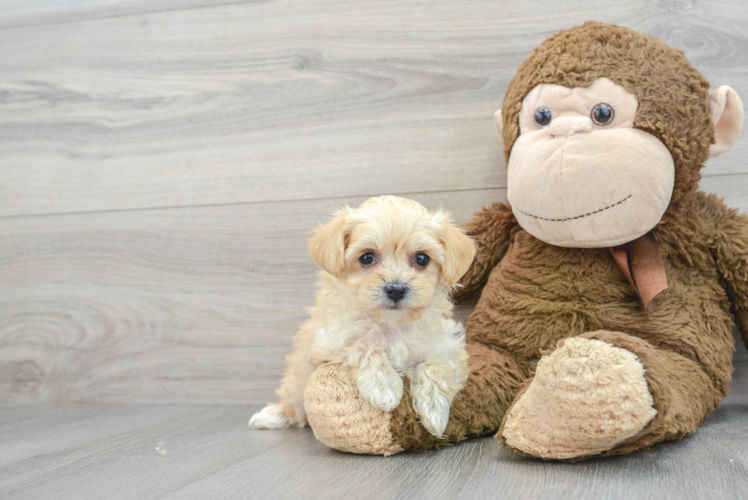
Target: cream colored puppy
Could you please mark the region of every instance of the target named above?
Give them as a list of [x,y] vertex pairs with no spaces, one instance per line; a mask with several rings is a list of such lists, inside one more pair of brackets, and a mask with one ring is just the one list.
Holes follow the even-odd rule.
[[450,222],[448,214],[441,212],[431,213],[415,201],[392,196],[382,196],[368,200],[356,209],[346,207],[337,212],[332,221],[318,228],[308,245],[312,258],[324,271],[320,273],[320,289],[309,321],[302,326],[294,341],[295,352],[288,356],[288,367],[278,392],[279,401],[268,405],[249,420],[250,428],[273,429],[308,425],[303,403],[306,384],[313,370],[322,363],[342,364],[350,369],[361,395],[375,407],[388,412],[397,407],[403,394],[403,375],[409,378],[412,404],[424,427],[435,436],[442,436],[446,428],[452,399],[466,383],[468,363],[463,326],[454,320],[449,295],[452,287],[468,268],[475,254],[473,242]]

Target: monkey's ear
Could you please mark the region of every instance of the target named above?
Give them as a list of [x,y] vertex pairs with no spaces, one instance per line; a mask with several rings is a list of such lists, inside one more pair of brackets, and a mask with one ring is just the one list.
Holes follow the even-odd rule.
[[345,254],[347,235],[347,216],[350,209],[343,209],[335,214],[334,218],[329,222],[316,228],[307,246],[309,252],[316,264],[327,272],[339,278],[342,274],[345,267]]
[[503,127],[502,110],[500,109],[495,113],[494,118],[494,123],[497,131],[500,137],[504,136],[503,135]]
[[710,145],[709,154],[712,158],[726,151],[732,147],[736,140],[742,128],[744,114],[742,101],[735,91],[728,86],[721,86],[714,90],[710,96],[709,105],[709,113],[714,125],[714,135],[715,143]]

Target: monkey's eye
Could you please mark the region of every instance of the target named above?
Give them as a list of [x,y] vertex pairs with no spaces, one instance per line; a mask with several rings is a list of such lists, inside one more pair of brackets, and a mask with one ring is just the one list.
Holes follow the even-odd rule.
[[534,118],[535,122],[538,126],[543,127],[547,126],[551,121],[552,117],[551,112],[548,108],[544,106],[539,108],[535,111]]
[[606,103],[599,103],[592,108],[591,114],[591,118],[594,123],[598,125],[603,126],[607,125],[611,123],[614,117],[614,110],[611,106]]
[[375,255],[371,252],[368,252],[364,254],[359,258],[359,262],[364,266],[368,266],[374,263],[375,259]]
[[428,265],[430,261],[430,257],[424,253],[418,252],[420,253],[417,253],[414,260],[416,265],[422,268],[424,268]]

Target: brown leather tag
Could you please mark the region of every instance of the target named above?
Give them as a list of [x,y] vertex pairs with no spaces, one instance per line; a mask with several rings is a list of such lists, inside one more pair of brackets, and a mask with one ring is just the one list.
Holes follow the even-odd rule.
[[658,243],[651,231],[631,242],[610,249],[612,256],[625,275],[640,298],[650,316],[654,313],[653,299],[668,288],[667,279],[661,257]]

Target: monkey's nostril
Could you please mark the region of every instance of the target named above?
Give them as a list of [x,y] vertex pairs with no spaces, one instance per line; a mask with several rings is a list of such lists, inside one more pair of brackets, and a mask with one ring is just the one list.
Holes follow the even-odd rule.
[[383,288],[389,299],[395,303],[397,303],[404,298],[408,291],[408,287],[401,283],[387,283]]

